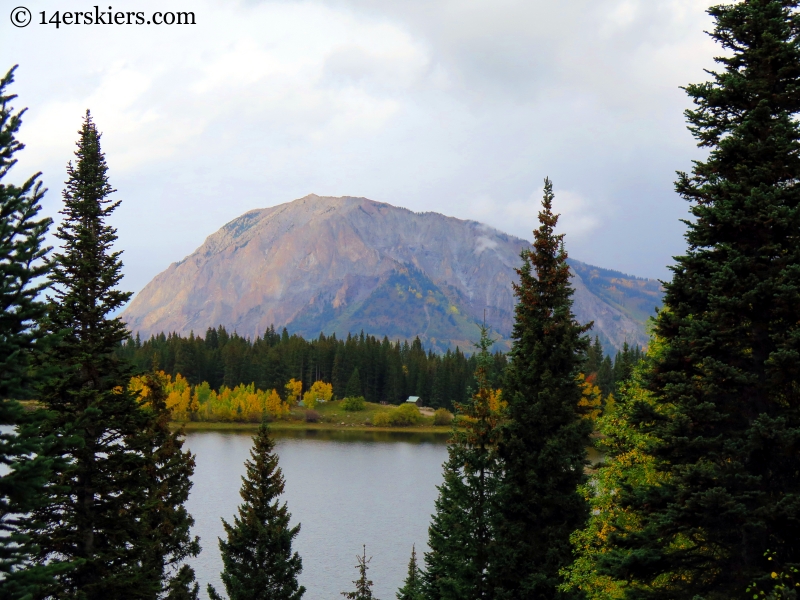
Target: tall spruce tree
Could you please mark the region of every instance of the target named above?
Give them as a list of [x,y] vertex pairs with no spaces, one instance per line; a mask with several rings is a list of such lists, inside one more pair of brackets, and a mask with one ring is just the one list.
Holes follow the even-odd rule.
[[423,582],[422,573],[417,562],[415,547],[412,545],[412,551],[408,566],[407,576],[402,587],[398,591],[396,595],[397,600],[424,600],[423,587]]
[[444,466],[444,481],[439,487],[436,510],[429,528],[429,552],[425,554],[426,571],[424,575],[425,597],[431,600],[477,600],[494,597],[487,577],[493,567],[494,525],[497,513],[497,489],[500,472],[497,452],[498,432],[504,409],[499,390],[492,390],[489,381],[493,359],[489,351],[493,342],[489,339],[487,327],[482,327],[477,366],[475,376],[477,387],[470,400],[456,406],[459,417],[454,425],[448,450],[448,459]]
[[[263,421],[255,437],[250,459],[245,463],[246,473],[240,493],[244,502],[240,506],[232,524],[223,521],[227,539],[219,541],[224,568],[221,577],[230,600],[297,600],[303,596],[305,588],[299,585],[297,578],[303,568],[300,556],[292,550],[292,542],[299,532],[300,524],[290,528],[290,514],[285,503],[281,505],[278,498],[284,492],[284,481],[267,423]],[[221,598],[210,584],[207,591],[212,598]]]
[[512,347],[502,395],[508,403],[508,420],[502,427],[499,448],[504,474],[499,496],[501,514],[496,535],[496,560],[491,573],[495,598],[532,598],[547,599],[567,596],[558,592],[559,570],[571,562],[570,534],[584,524],[588,514],[587,503],[577,490],[583,480],[591,423],[580,415],[581,388],[577,382],[590,341],[583,335],[591,325],[579,325],[572,312],[572,291],[563,236],[554,233],[558,218],[552,211],[553,192],[550,180],[546,178],[539,228],[534,231],[534,248],[523,250],[519,284],[515,284],[517,299]]
[[708,9],[716,24],[711,35],[725,50],[725,55],[715,59],[722,69],[709,72],[712,80],[685,88],[696,108],[686,112],[691,133],[710,151],[707,160],[695,161],[691,175],[680,173],[675,188],[691,205],[692,220],[686,221],[688,250],[676,259],[671,282],[666,283],[665,309],[658,316],[655,333],[664,340],[664,349],[647,374],[647,385],[659,401],[655,410],[643,405],[634,418],[635,426],[659,439],[652,452],[665,483],[622,490],[625,511],[639,514],[640,525],[615,535],[616,549],[606,557],[606,574],[632,583],[630,598],[713,599],[743,597],[751,582],[769,583],[773,573],[800,566],[800,240],[800,17],[797,0],[747,0]]
[[189,534],[194,521],[185,506],[192,485],[191,478],[194,471],[194,457],[187,451],[183,451],[183,429],[170,428],[171,411],[167,408],[163,377],[160,373],[151,373],[135,380],[139,382],[140,396],[149,420],[136,445],[142,453],[146,461],[147,503],[145,507],[144,534],[138,543],[146,546],[143,578],[158,592],[156,597],[165,597],[169,600],[197,598],[199,590],[193,569],[183,562],[188,558],[197,556],[200,551],[199,540]]
[[17,97],[6,90],[13,83],[14,67],[0,81],[0,424],[15,428],[0,433],[0,464],[6,468],[0,478],[0,598],[19,598],[32,591],[34,585],[47,581],[47,569],[33,568],[29,561],[33,551],[29,540],[22,532],[20,517],[35,508],[44,498],[43,487],[47,483],[50,461],[44,454],[37,429],[15,399],[29,395],[32,382],[28,376],[31,353],[44,332],[35,324],[45,314],[45,304],[37,299],[46,285],[35,281],[47,273],[48,266],[41,260],[48,250],[44,245],[44,237],[51,221],[38,215],[44,191],[37,173],[18,186],[3,181],[17,161],[14,155],[25,147],[16,138],[25,109],[15,112],[10,103]]
[[144,509],[147,505],[146,458],[134,446],[147,424],[147,416],[128,389],[130,370],[114,353],[128,334],[123,322],[109,316],[129,299],[130,294],[115,289],[122,276],[120,254],[112,249],[117,233],[106,221],[118,204],[107,197],[114,191],[109,184],[105,159],[100,147],[100,136],[87,110],[77,143],[76,164],[69,163],[64,199],[63,220],[56,234],[63,247],[52,259],[53,298],[45,321],[47,329],[60,337],[44,354],[44,361],[54,371],[41,388],[40,397],[48,412],[43,431],[58,438],[57,454],[66,462],[55,473],[47,505],[34,512],[33,534],[41,564],[67,564],[73,568],[59,576],[49,595],[60,598],[104,599],[141,597],[157,592],[155,585],[142,574],[147,546],[141,543],[144,532]]

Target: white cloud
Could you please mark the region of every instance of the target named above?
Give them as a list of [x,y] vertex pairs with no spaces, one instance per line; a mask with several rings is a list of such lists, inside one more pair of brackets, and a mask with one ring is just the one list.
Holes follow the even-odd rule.
[[[598,200],[591,200],[576,192],[568,190],[555,189],[555,197],[553,203],[553,212],[559,215],[557,232],[566,234],[567,243],[571,245],[586,238],[587,234],[603,226],[611,211],[605,202]],[[493,223],[501,223],[507,226],[499,228],[508,230],[508,223],[515,223],[520,236],[531,240],[531,232],[539,226],[538,215],[541,209],[541,202],[543,189],[539,189],[523,200],[504,201],[500,199],[482,198],[474,200],[468,208],[472,218]]]
[[492,250],[497,248],[498,244],[496,241],[485,236],[479,236],[476,241],[475,254],[480,254],[486,250]]

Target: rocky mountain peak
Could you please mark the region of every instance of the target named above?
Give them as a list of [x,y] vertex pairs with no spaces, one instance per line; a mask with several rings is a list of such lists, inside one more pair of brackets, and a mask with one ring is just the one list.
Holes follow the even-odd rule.
[[[162,332],[203,333],[208,327],[222,324],[242,335],[256,337],[272,325],[312,338],[322,331],[339,335],[361,331],[394,340],[420,338],[427,345],[441,350],[457,346],[469,350],[478,337],[478,325],[486,310],[486,320],[506,348],[513,321],[514,298],[512,288],[521,249],[530,243],[475,221],[467,221],[430,212],[419,213],[361,197],[323,197],[312,194],[289,203],[247,212],[208,237],[195,252],[158,275],[136,296],[122,316],[131,329],[145,336]],[[574,275],[576,316],[584,322],[595,321],[595,331],[605,343],[619,348],[623,342],[646,344],[643,321],[661,301],[660,284],[571,260]]]

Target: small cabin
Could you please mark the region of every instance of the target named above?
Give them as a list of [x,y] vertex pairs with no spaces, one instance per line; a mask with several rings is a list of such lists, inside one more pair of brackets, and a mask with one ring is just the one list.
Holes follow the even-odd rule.
[[405,401],[408,403],[413,403],[419,407],[421,407],[422,403],[420,397],[416,396],[409,396],[407,400]]

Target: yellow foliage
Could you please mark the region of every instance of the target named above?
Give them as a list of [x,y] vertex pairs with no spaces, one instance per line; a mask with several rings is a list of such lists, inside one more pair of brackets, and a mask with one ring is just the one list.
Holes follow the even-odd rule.
[[282,402],[277,390],[273,389],[266,398],[265,403],[265,409],[269,414],[276,415],[284,415],[289,413],[289,404]]
[[303,396],[304,407],[314,410],[317,402],[326,402],[331,400],[333,393],[332,384],[321,381],[316,381],[312,386]]
[[292,406],[296,405],[300,399],[302,388],[302,382],[296,380],[293,378],[285,385],[286,395],[286,401]]
[[144,377],[135,376],[130,379],[128,388],[130,392],[139,396],[140,401],[144,404],[146,404],[146,399],[150,393],[150,388],[146,385]]
[[583,418],[587,418],[593,420],[597,419],[600,415],[602,411],[602,396],[600,388],[594,382],[593,377],[587,380],[584,374],[578,374],[577,380],[582,390],[582,396],[578,405]]
[[265,407],[260,400],[259,394],[248,391],[243,398],[243,412],[247,421],[254,422],[258,422],[262,419]]
[[165,387],[165,391],[167,394],[166,404],[167,408],[171,410],[173,419],[177,421],[189,421],[197,408],[192,401],[191,387],[187,380],[179,374],[176,374],[175,381],[171,382],[168,377]]
[[[508,403],[502,399],[502,389],[497,389],[495,390],[490,390],[488,401],[489,410],[493,413],[496,419],[507,407]],[[496,426],[496,422],[493,424]]]
[[[502,399],[502,390],[483,386],[473,395],[472,404],[455,404],[459,414],[459,422],[465,429],[466,440],[471,444],[478,445],[482,443],[480,437],[486,438],[482,441],[494,443],[498,426],[505,417],[505,411],[508,403]],[[479,375],[485,379],[485,371]]]
[[[253,384],[237,386],[233,389],[222,386],[218,392],[211,389],[207,382],[203,382],[193,388],[184,377],[177,373],[174,382],[168,374],[160,371],[155,375],[160,378],[165,391],[167,408],[171,409],[173,421],[197,420],[214,422],[223,421],[240,421],[260,422],[265,414],[273,418],[282,418],[289,414],[290,410],[289,404],[281,400],[277,390],[264,391],[256,389]],[[146,404],[150,391],[142,377],[132,377],[128,388],[139,396],[142,402]]]

